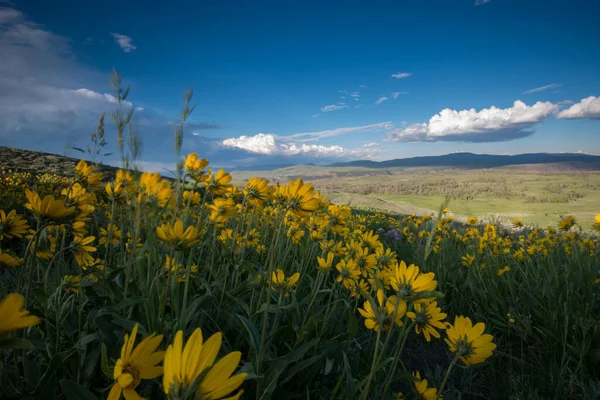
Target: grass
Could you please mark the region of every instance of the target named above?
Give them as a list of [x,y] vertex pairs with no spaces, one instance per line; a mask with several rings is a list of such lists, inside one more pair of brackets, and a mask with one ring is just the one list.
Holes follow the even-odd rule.
[[470,215],[485,220],[498,220],[506,222],[516,217],[522,218],[525,223],[541,226],[556,226],[563,215],[573,215],[585,230],[589,230],[600,202],[600,175],[593,171],[563,171],[564,168],[548,166],[515,166],[481,170],[430,168],[401,168],[380,170],[376,169],[345,167],[335,168],[308,166],[300,166],[266,172],[233,172],[237,182],[241,182],[251,175],[265,176],[274,179],[286,179],[304,172],[321,192],[341,203],[377,208],[392,212],[422,215],[435,211],[447,194],[452,197],[452,211],[459,220],[466,220]]

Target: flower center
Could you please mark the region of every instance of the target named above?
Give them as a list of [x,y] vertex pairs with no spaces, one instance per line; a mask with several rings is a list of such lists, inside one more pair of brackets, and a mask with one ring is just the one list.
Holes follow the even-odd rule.
[[132,380],[130,384],[129,383],[128,388],[134,388],[138,386],[141,381],[140,376],[139,369],[133,364],[125,364],[122,370],[122,374],[127,374],[131,376]]

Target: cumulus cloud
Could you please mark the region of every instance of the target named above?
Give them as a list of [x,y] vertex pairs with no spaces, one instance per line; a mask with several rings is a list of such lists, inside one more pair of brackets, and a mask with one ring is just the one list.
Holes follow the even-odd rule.
[[575,119],[579,118],[600,119],[600,97],[590,96],[583,99],[579,102],[566,109],[561,111],[557,114],[557,118],[562,119]]
[[522,93],[523,94],[530,94],[548,90],[551,89],[557,88],[562,86],[562,84],[554,83],[552,84],[551,84],[535,88],[528,90]]
[[528,136],[533,133],[532,126],[559,111],[559,106],[549,102],[538,102],[530,107],[521,101],[515,101],[512,107],[502,109],[494,106],[478,111],[474,109],[458,111],[449,109],[445,109],[431,117],[428,123],[414,124],[406,128],[393,131],[388,134],[388,138],[393,141],[453,141],[476,142],[488,142],[510,140]]
[[136,46],[132,44],[132,40],[133,39],[128,36],[116,33],[111,33],[111,34],[114,38],[116,43],[122,48],[125,53],[129,53],[138,48]]
[[381,130],[388,130],[393,128],[393,124],[389,122],[361,126],[340,128],[316,132],[297,133],[292,135],[282,136],[271,134],[259,133],[252,136],[242,136],[235,138],[229,138],[222,141],[222,146],[226,148],[231,148],[240,149],[250,153],[274,156],[291,156],[304,155],[314,157],[328,157],[332,158],[355,157],[372,157],[380,150],[380,146],[375,143],[363,146],[363,148],[355,149],[350,149],[337,145],[325,145],[307,142],[319,140],[325,138],[354,133]]
[[347,107],[345,103],[344,102],[340,102],[340,103],[328,105],[321,108],[321,112],[323,112],[323,113],[335,111],[343,109]]
[[411,76],[413,74],[411,73],[403,72],[399,72],[397,73],[392,75],[393,78],[400,79],[406,78]]
[[381,97],[374,103],[378,105],[386,101],[387,99],[388,101],[388,97],[383,96]]
[[225,147],[241,149],[251,153],[267,155],[293,156],[302,155],[316,157],[339,157],[360,156],[368,154],[364,151],[347,149],[337,145],[325,146],[327,145],[287,142],[287,137],[281,137],[271,134],[260,133],[253,136],[241,136],[237,138],[232,138],[226,139],[221,143]]
[[270,155],[277,151],[277,146],[275,140],[275,135],[260,133],[253,136],[246,136],[244,135],[237,138],[232,138],[226,139],[222,142],[223,146],[242,149],[253,153]]

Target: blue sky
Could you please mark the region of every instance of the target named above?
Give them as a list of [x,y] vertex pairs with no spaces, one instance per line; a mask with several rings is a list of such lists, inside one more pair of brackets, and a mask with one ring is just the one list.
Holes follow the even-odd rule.
[[[156,169],[173,165],[173,124],[179,116],[185,91],[194,87],[196,108],[185,130],[183,153],[195,151],[217,166],[246,166],[289,163],[321,163],[368,158],[378,160],[464,151],[495,154],[534,152],[585,152],[600,155],[600,3],[591,1],[454,0],[412,1],[206,1],[136,2],[20,1],[0,2],[0,145],[63,153],[72,146],[85,146],[101,112],[111,112],[115,107],[108,81],[113,66],[131,87],[130,106],[136,108],[134,122],[143,139],[143,167]],[[115,130],[107,126],[108,145],[114,150]]]

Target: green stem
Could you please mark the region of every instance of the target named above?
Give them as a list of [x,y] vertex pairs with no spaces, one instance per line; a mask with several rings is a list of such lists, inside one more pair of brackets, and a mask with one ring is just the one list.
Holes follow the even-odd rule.
[[379,354],[379,347],[381,336],[382,331],[381,326],[379,326],[376,339],[375,346],[375,350],[371,367],[366,386],[361,395],[361,399],[367,399],[372,380],[375,373],[375,369],[376,367]]
[[442,398],[442,393],[445,386],[448,380],[451,371],[454,366],[460,358],[458,354],[452,361],[448,368],[448,369],[445,374],[444,378],[439,388],[438,393],[436,400]]

